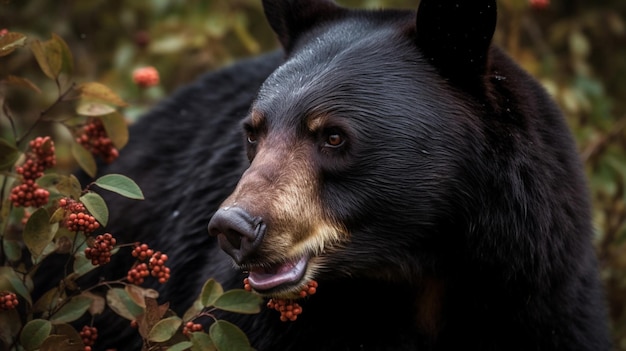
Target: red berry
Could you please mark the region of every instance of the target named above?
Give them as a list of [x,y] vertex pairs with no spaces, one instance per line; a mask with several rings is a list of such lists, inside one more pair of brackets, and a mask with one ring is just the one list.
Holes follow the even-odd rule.
[[134,83],[141,87],[150,87],[159,84],[159,74],[155,67],[150,66],[139,68],[134,70],[132,75]]

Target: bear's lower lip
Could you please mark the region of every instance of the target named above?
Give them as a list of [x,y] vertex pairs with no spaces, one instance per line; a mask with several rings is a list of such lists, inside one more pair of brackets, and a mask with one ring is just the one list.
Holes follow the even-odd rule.
[[305,255],[297,260],[296,259],[280,264],[275,265],[269,268],[256,268],[250,269],[248,280],[251,287],[256,290],[259,291],[269,290],[285,284],[291,285],[301,281],[306,271],[308,259]]

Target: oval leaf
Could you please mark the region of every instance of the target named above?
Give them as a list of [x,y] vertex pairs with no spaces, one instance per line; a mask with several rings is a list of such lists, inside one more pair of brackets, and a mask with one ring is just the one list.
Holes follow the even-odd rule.
[[102,116],[100,118],[104,126],[107,135],[111,140],[113,144],[116,148],[121,150],[127,143],[129,138],[128,125],[123,115],[117,112],[115,112],[110,114]]
[[164,342],[172,338],[182,323],[182,319],[176,316],[172,316],[161,320],[155,324],[148,334],[148,340],[155,342]]
[[79,295],[71,298],[69,302],[61,307],[58,311],[51,316],[50,321],[54,323],[66,323],[74,321],[84,315],[91,305],[92,301],[89,297]]
[[84,195],[80,197],[80,202],[84,204],[87,209],[95,218],[102,226],[106,226],[108,222],[109,212],[106,204],[104,200],[101,196],[93,192],[89,192]]
[[30,43],[30,47],[41,69],[45,75],[52,79],[57,79],[62,68],[63,64],[62,60],[63,54],[63,46],[57,41],[53,39],[43,42],[36,40]]
[[123,317],[129,320],[133,320],[137,319],[140,315],[144,313],[144,309],[136,304],[124,289],[120,288],[112,288],[107,291],[106,299],[108,305],[114,312]]
[[60,287],[54,287],[48,291],[37,300],[33,306],[32,311],[34,313],[40,313],[52,310],[52,309],[56,308],[61,299],[65,298],[65,293],[58,288]]
[[59,176],[59,177],[54,185],[59,193],[67,197],[74,199],[78,199],[81,195],[82,191],[81,185],[78,179],[73,174],[68,176]]
[[18,87],[26,88],[31,90],[37,93],[41,93],[41,91],[39,87],[29,79],[12,75],[9,75],[5,80],[6,83],[13,86]]
[[7,169],[13,166],[19,157],[20,155],[20,151],[4,139],[0,139],[0,169]]
[[11,345],[15,342],[15,337],[19,332],[22,325],[20,315],[16,309],[9,309],[1,312],[0,317],[0,345],[4,342],[3,346],[7,345]]
[[90,259],[87,259],[84,253],[84,250],[81,250],[74,255],[75,259],[73,265],[73,270],[76,275],[81,276],[89,272],[97,267],[93,265]]
[[135,199],[144,199],[143,193],[137,184],[131,179],[123,175],[119,174],[110,174],[101,177],[95,180],[95,184],[102,188],[119,194],[128,198]]
[[21,260],[22,256],[22,248],[21,241],[9,239],[2,239],[3,247],[6,257],[9,261],[14,262]]
[[91,299],[91,304],[88,310],[91,315],[97,315],[101,314],[104,310],[106,305],[104,297],[92,293],[87,291],[88,292],[84,292],[80,295],[87,297]]
[[81,102],[76,109],[76,111],[79,115],[88,116],[101,116],[105,115],[110,114],[117,110],[109,105],[103,103],[95,102]]
[[41,255],[45,247],[51,242],[54,237],[54,232],[50,229],[53,229],[49,222],[49,216],[47,210],[40,208],[31,214],[25,226],[23,233],[23,237],[24,243],[35,258]]
[[72,53],[68,45],[61,37],[54,33],[52,33],[52,40],[56,42],[61,49],[61,53],[62,69],[70,75],[73,71],[74,65]]
[[30,351],[38,349],[49,335],[52,329],[52,325],[49,320],[39,319],[34,319],[27,323],[22,330],[20,337],[20,341],[25,350]]
[[27,37],[20,33],[10,32],[0,37],[0,57],[5,56],[9,54],[19,47],[24,46],[25,41]]
[[86,99],[98,101],[112,104],[120,107],[124,107],[129,105],[124,101],[114,92],[108,87],[100,83],[96,82],[90,82],[82,84],[78,88],[82,97]]
[[96,176],[97,168],[96,162],[93,154],[86,149],[81,145],[74,142],[71,148],[72,154],[81,168],[92,178]]
[[251,346],[247,337],[244,332],[235,325],[224,320],[218,320],[210,326],[209,334],[213,342],[219,351],[237,351],[252,350]]
[[224,293],[223,288],[218,282],[211,278],[211,279],[207,280],[202,288],[200,296],[200,300],[201,304],[205,307],[213,306],[216,300]]
[[0,266],[0,290],[4,290],[7,289],[15,292],[25,299],[32,306],[32,300],[28,289],[24,282],[18,276],[12,267],[6,266]]
[[75,343],[66,335],[51,335],[47,338],[46,338],[41,346],[40,351],[57,351],[61,350],[66,351],[80,351],[84,350],[84,345],[82,342],[82,340],[76,343]]
[[218,298],[215,301],[213,305],[217,308],[227,311],[245,314],[252,314],[260,312],[261,303],[263,302],[262,298],[258,295],[243,289],[234,289],[226,292]]
[[192,343],[189,341],[181,341],[183,342],[179,342],[167,348],[167,351],[184,351],[189,349],[192,347]]
[[190,334],[190,339],[192,343],[191,351],[218,351],[214,344],[210,337],[207,333],[203,332],[194,332]]

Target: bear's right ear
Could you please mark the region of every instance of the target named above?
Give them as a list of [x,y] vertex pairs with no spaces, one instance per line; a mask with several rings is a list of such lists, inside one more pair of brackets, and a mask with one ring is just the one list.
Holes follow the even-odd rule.
[[495,29],[497,17],[496,0],[422,0],[418,9],[416,23],[417,44],[427,58],[443,75],[459,84],[476,88],[475,83],[481,81],[484,77],[488,63],[488,52]]
[[340,8],[333,1],[327,0],[263,0],[263,4],[265,15],[271,27],[277,35],[280,42],[286,51],[290,51],[298,37],[305,31],[313,26],[318,19],[328,19],[334,17]]

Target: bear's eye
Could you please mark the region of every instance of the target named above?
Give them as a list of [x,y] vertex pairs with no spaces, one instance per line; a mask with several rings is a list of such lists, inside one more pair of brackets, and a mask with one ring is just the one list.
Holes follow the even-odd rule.
[[257,135],[251,132],[247,132],[247,142],[250,144],[256,144],[258,140],[257,137]]
[[327,135],[325,143],[326,148],[327,147],[336,148],[341,147],[344,143],[345,142],[344,138],[340,133],[336,132],[332,132]]

